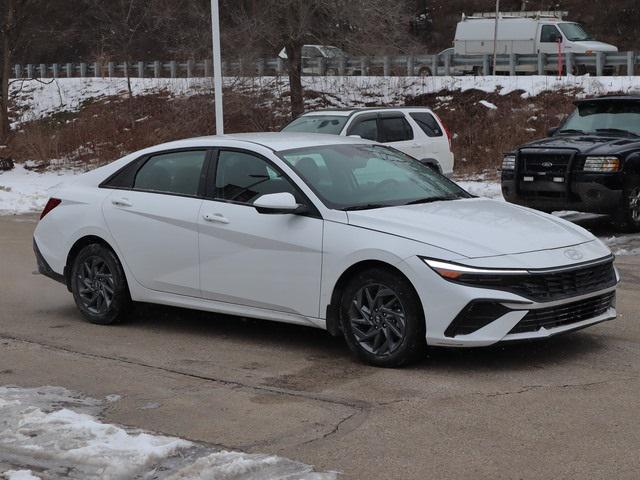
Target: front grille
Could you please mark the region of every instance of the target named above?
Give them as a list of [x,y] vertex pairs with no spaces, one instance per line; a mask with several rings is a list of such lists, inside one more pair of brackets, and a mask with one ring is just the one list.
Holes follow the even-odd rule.
[[522,152],[519,154],[520,166],[520,173],[525,174],[547,174],[564,175],[567,171],[571,161],[572,155],[564,153],[536,153]]
[[471,286],[507,291],[538,302],[548,302],[572,297],[590,293],[614,286],[616,282],[616,277],[613,265],[613,259],[599,264],[552,272],[532,272],[527,275],[485,275],[469,276],[459,282]]
[[603,314],[615,304],[615,292],[609,292],[609,293],[579,301],[557,306],[534,310],[529,311],[523,318],[509,333],[511,334],[536,332],[542,328],[550,329],[572,324],[591,319]]

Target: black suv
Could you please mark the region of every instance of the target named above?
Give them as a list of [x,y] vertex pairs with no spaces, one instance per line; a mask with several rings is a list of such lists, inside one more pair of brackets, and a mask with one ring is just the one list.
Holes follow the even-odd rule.
[[520,146],[515,151],[504,155],[502,170],[502,193],[507,201],[545,211],[570,210],[606,214],[610,215],[618,228],[628,231],[640,231],[640,96],[606,96],[576,101],[577,108],[560,127],[549,130],[549,137]]

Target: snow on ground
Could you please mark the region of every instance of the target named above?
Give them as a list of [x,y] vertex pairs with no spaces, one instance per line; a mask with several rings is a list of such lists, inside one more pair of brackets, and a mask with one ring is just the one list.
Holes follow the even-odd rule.
[[228,451],[215,451],[203,445],[173,437],[159,435],[103,422],[97,418],[106,402],[79,395],[59,387],[21,388],[17,387],[0,387],[0,477],[9,480],[53,479],[102,480],[122,480],[136,478],[147,478],[181,480],[211,479],[228,480],[236,479],[271,480],[335,480],[338,474],[314,472],[311,466],[276,456]]
[[77,172],[66,170],[52,170],[40,173],[26,169],[23,164],[17,164],[13,170],[0,172],[0,215],[11,215],[27,213],[37,211],[41,211],[50,195],[60,184],[74,178]]
[[502,195],[500,182],[483,180],[454,179],[455,182],[468,192],[476,196],[490,198],[498,200],[504,200]]
[[489,109],[494,110],[496,110],[498,107],[494,104],[485,100],[482,100],[478,102],[478,103],[484,106]]
[[[559,78],[551,76],[475,76],[443,77],[310,77],[303,77],[303,86],[307,89],[322,93],[331,98],[335,107],[346,107],[361,106],[368,102],[381,102],[388,105],[404,104],[406,97],[429,93],[459,91],[474,89],[505,94],[522,90],[524,97],[537,95],[544,91],[552,90],[575,89],[583,91],[580,95],[592,95],[613,92],[631,92],[640,90],[640,77],[616,76],[605,77],[573,76]],[[61,78],[44,83],[28,80],[13,83],[11,87],[19,115],[16,124],[58,112],[78,110],[84,102],[108,96],[127,94],[127,83],[125,78]],[[190,95],[212,90],[211,78],[170,79],[132,78],[131,82],[133,94],[139,94],[165,91],[175,95]],[[241,90],[254,90],[267,89],[279,94],[288,90],[288,80],[283,77],[225,77],[225,86]]]

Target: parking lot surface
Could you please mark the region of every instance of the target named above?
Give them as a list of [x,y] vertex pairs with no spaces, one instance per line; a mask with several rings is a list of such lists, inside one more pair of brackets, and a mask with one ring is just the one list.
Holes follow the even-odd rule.
[[618,319],[582,331],[543,342],[470,350],[433,350],[421,363],[392,371],[356,364],[343,341],[309,328],[160,307],[140,306],[129,322],[116,326],[96,326],[83,321],[65,287],[37,274],[30,241],[36,220],[35,216],[0,217],[0,385],[61,386],[99,399],[115,394],[122,398],[109,404],[104,420],[237,450],[276,454],[316,466],[320,470],[336,470],[348,479],[579,478],[637,479],[640,465],[640,256],[622,256],[616,261],[623,278],[618,293]]

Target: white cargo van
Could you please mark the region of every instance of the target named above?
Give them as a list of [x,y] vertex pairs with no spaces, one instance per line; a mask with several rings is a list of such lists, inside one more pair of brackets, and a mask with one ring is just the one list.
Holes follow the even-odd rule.
[[[617,47],[593,39],[580,24],[562,19],[568,12],[501,12],[498,17],[497,54],[535,54],[542,53],[553,54],[558,53],[558,42],[562,53],[572,52],[578,54],[586,54],[598,52],[618,52]],[[463,16],[457,26],[454,43],[455,53],[459,55],[472,55],[493,54],[496,22],[496,17],[495,13],[476,13],[471,16]],[[528,65],[518,65],[517,71],[534,71],[537,67]],[[508,70],[508,66],[498,66],[497,70],[503,69]]]

